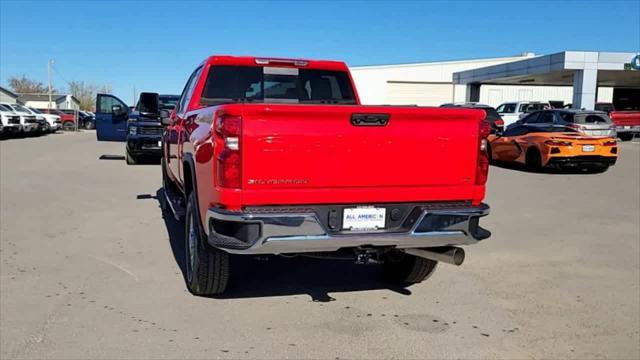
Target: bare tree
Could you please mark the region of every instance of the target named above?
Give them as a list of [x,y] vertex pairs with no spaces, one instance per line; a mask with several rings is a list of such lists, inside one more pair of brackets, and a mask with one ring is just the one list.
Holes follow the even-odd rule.
[[9,87],[15,92],[19,94],[41,94],[48,93],[48,87],[42,83],[38,81],[31,79],[27,78],[23,73],[22,75],[16,75],[9,78]]
[[106,94],[111,94],[112,92],[112,88],[110,85],[104,84],[99,87],[97,92],[99,93]]
[[[106,84],[98,85],[81,81],[73,81],[68,84],[68,92],[80,101],[80,108],[84,110],[93,110],[95,107],[96,93],[106,93],[108,94],[112,92],[111,86]],[[41,82],[28,78],[24,75],[16,75],[8,79],[9,87],[15,92],[19,94],[44,94],[48,93],[48,87]],[[58,91],[51,89],[54,94]]]
[[99,93],[110,93],[112,88],[108,85],[100,85],[100,86],[82,81],[71,81],[69,84],[69,88],[68,90],[73,96],[77,98],[80,103],[80,108],[84,110],[92,110],[95,108],[96,94]]

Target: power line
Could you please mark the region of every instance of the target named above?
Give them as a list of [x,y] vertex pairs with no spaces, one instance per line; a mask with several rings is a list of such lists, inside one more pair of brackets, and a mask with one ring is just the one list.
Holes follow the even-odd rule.
[[60,73],[55,66],[52,65],[52,68],[54,71],[59,77],[59,78],[69,86],[71,86],[71,83],[64,78]]

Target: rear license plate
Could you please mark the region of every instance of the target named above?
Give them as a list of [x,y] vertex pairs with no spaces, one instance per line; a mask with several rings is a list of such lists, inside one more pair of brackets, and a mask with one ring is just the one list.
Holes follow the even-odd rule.
[[383,229],[385,226],[386,212],[386,208],[364,207],[359,208],[346,208],[343,212],[343,230],[370,230]]
[[582,151],[585,152],[594,152],[595,150],[595,146],[593,145],[583,145],[582,147]]

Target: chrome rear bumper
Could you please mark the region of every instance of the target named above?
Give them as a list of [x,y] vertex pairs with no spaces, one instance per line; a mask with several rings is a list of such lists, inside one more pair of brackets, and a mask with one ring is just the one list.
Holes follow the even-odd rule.
[[215,208],[208,209],[206,217],[206,231],[210,245],[234,254],[277,254],[315,252],[330,252],[343,248],[363,246],[390,246],[398,248],[419,248],[474,244],[490,236],[490,232],[480,227],[478,219],[489,214],[489,206],[483,204],[477,207],[430,210],[424,208],[408,231],[400,232],[386,232],[382,230],[362,232],[328,231],[314,211],[293,213],[257,213],[233,212]]

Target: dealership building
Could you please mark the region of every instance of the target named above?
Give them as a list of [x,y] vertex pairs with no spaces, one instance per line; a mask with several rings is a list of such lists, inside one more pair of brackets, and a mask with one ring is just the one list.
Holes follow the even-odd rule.
[[495,107],[504,102],[517,101],[553,101],[559,104],[572,104],[576,108],[593,109],[595,102],[613,102],[617,108],[640,108],[640,74],[637,53],[623,52],[566,51],[548,55],[539,55],[528,53],[510,57],[389,65],[350,67],[362,102],[368,104],[438,106],[444,103],[471,101],[485,103]]

